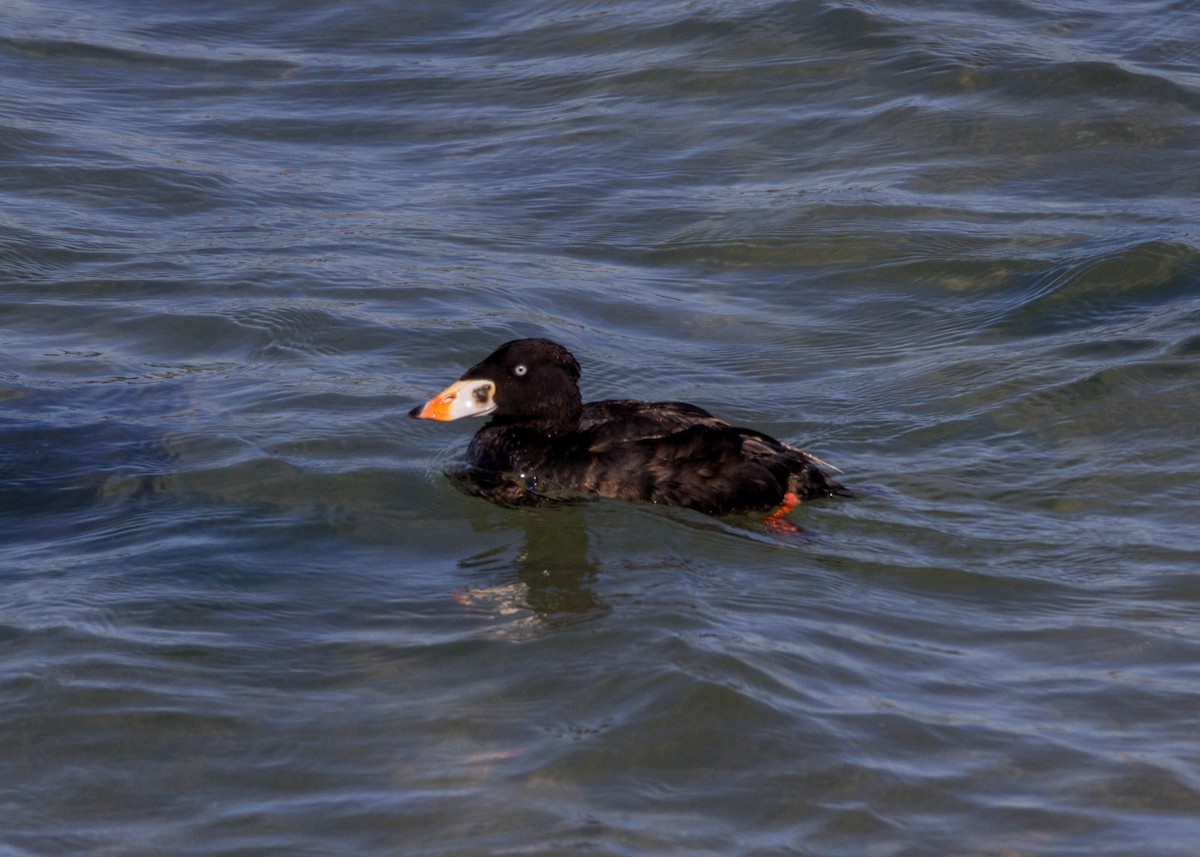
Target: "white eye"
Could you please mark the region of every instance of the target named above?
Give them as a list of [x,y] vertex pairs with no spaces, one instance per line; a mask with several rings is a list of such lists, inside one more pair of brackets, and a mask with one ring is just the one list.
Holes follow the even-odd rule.
[[527,372],[527,367],[523,364],[518,364],[513,371],[515,375],[520,376],[524,376]]

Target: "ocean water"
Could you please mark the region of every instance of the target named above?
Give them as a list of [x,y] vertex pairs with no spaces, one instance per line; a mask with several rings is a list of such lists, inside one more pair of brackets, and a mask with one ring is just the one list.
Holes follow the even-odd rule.
[[[1190,0],[941,0],[373,2],[369,0],[8,0],[0,13],[0,847],[2,855],[969,855],[1196,855],[1200,830],[1200,6]],[[475,425],[412,422],[405,414],[503,341],[532,334],[562,341],[582,362],[584,396],[682,399],[804,447],[840,467],[857,497],[816,502],[791,512],[796,534],[774,532],[754,516],[721,517],[606,501],[537,509],[500,508],[460,493],[446,477]]]

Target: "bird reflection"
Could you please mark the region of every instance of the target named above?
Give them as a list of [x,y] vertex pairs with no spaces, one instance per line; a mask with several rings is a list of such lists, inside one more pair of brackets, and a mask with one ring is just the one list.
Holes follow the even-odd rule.
[[466,587],[456,598],[465,606],[483,608],[504,615],[528,611],[547,623],[569,621],[610,609],[591,587],[597,577],[597,571],[588,559],[588,543],[584,504],[568,503],[545,507],[538,510],[514,510],[509,520],[522,531],[523,544],[513,558],[510,547],[489,550],[460,560],[460,568],[484,569],[493,574],[498,568],[515,574],[516,579],[486,587]]

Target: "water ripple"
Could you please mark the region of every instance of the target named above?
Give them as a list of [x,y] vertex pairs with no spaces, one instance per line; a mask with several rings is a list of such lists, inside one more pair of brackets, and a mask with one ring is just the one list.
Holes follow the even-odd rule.
[[[661,854],[1190,854],[1200,796],[1194,745],[1198,382],[1197,10],[1189,2],[673,2],[351,3],[333,0],[184,4],[13,0],[0,30],[0,637],[5,821],[0,851],[46,853]],[[721,518],[606,501],[524,511],[483,504],[446,479],[474,426],[410,421],[407,412],[505,339],[551,335],[581,357],[585,395],[683,399],[807,447],[843,468],[856,498],[805,504],[784,536],[750,515]]]

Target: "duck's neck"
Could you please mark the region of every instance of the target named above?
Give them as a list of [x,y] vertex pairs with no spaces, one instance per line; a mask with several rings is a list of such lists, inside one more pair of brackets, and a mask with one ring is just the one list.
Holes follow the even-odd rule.
[[541,399],[534,413],[517,416],[496,414],[492,419],[490,425],[524,429],[544,436],[553,437],[569,434],[578,430],[582,411],[582,401],[577,389],[571,392]]

